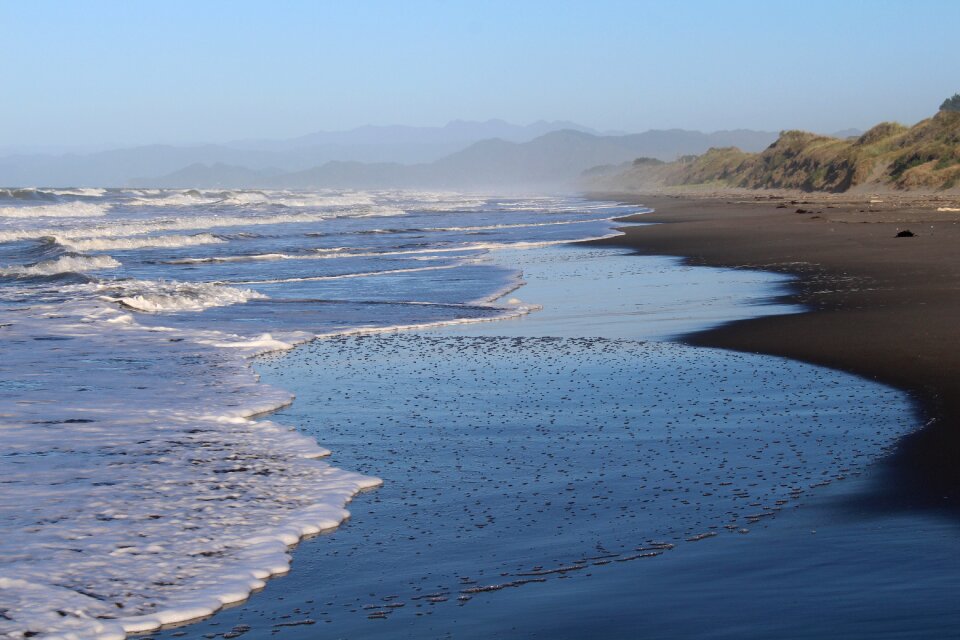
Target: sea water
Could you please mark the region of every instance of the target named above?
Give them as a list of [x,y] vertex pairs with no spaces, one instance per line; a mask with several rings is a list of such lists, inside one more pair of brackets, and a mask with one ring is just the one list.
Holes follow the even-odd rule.
[[[243,598],[289,566],[288,546],[307,535],[334,528],[348,516],[343,506],[358,492],[388,482],[371,503],[399,498],[382,511],[370,508],[370,549],[358,537],[337,566],[345,593],[366,586],[391,546],[395,580],[381,586],[371,616],[388,617],[401,591],[410,603],[483,594],[504,583],[537,584],[601,563],[637,560],[762,521],[808,490],[872,461],[910,424],[905,402],[881,388],[781,362],[610,337],[609,327],[649,327],[643,337],[665,336],[753,314],[793,310],[755,305],[778,293],[779,277],[704,269],[700,290],[674,260],[653,259],[660,276],[633,274],[652,288],[611,299],[602,255],[543,249],[614,233],[612,219],[639,209],[575,198],[504,198],[438,193],[85,190],[32,190],[0,192],[0,331],[4,341],[0,404],[2,452],[0,632],[112,638],[206,615]],[[403,530],[451,526],[469,541],[493,531],[496,551],[478,568],[461,546],[446,547],[437,593],[414,587],[408,557],[424,552]],[[248,356],[288,349],[318,336],[325,339],[274,366],[293,375],[264,386],[248,365]],[[486,337],[376,336],[386,331],[457,326],[484,322]],[[583,284],[584,272],[605,282],[609,326],[592,332],[583,319],[595,317],[598,301]],[[556,290],[527,299],[521,271],[546,262]],[[554,323],[535,335],[515,320],[533,312]],[[261,415],[291,403],[293,388],[302,396],[293,413],[268,420]],[[420,507],[424,481],[432,502],[460,514]],[[335,467],[320,460],[334,442],[340,450]],[[626,481],[595,474],[621,468]],[[643,526],[628,536],[622,525],[638,519]],[[576,290],[562,290],[565,278],[579,278]],[[332,577],[323,581],[328,594],[341,588]],[[844,438],[864,441],[848,453]],[[542,527],[558,529],[548,545]]]
[[283,349],[320,335],[494,319],[530,312],[532,305],[491,301],[519,284],[519,273],[487,261],[489,252],[504,247],[542,246],[610,234],[611,218],[637,209],[563,198],[508,199],[429,193],[406,193],[8,189],[0,191],[0,330],[4,347],[0,370],[0,480],[5,486],[0,498],[0,633],[114,637],[204,615],[243,597],[288,566],[287,547],[305,535],[336,526],[348,515],[343,506],[356,492],[379,485],[379,479],[335,468],[317,459],[328,453],[312,438],[258,416],[291,402],[290,393],[258,383],[245,358],[254,354]]
[[[158,638],[241,636],[245,638],[384,637],[702,638],[824,637],[824,629],[844,627],[844,637],[873,637],[887,629],[919,628],[910,616],[876,625],[864,619],[865,602],[888,611],[944,612],[953,600],[929,596],[949,581],[951,541],[942,528],[894,526],[860,518],[855,497],[889,446],[917,425],[904,394],[859,378],[789,360],[682,346],[664,338],[746,316],[800,310],[771,300],[785,279],[758,272],[684,267],[676,258],[636,256],[628,250],[565,245],[499,253],[490,259],[522,269],[526,284],[519,292],[543,305],[543,310],[494,323],[464,324],[397,334],[334,337],[255,361],[265,381],[296,392],[298,401],[275,416],[278,421],[295,424],[331,447],[337,465],[381,476],[385,485],[355,504],[353,519],[340,530],[304,543],[295,554],[292,574],[247,602],[194,627],[163,632]],[[912,593],[891,592],[887,583],[910,575]],[[909,540],[918,542],[910,556],[901,555]],[[829,622],[813,624],[812,611]]]

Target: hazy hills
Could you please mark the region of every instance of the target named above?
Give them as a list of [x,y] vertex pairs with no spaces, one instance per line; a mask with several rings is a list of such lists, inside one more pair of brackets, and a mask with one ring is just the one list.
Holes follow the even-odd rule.
[[[524,142],[553,131],[569,129],[599,135],[622,135],[624,132],[601,132],[567,121],[538,121],[528,125],[514,125],[498,118],[481,122],[454,120],[441,127],[421,127],[401,125],[378,126],[374,125],[361,126],[347,131],[322,131],[284,140],[244,140],[232,142],[225,145],[237,149],[286,150],[325,146],[346,148],[365,145],[398,148],[402,146],[446,148],[446,152],[438,154],[438,158],[480,140],[495,138],[516,142]],[[402,162],[406,160],[398,157],[395,161]]]
[[495,189],[573,188],[584,170],[597,165],[617,165],[643,155],[671,161],[682,155],[702,153],[711,147],[735,145],[748,150],[761,150],[776,138],[774,133],[743,130],[709,133],[680,130],[657,130],[638,134],[602,133],[568,122],[537,122],[523,127],[494,119],[486,122],[454,121],[443,127],[365,127],[343,132],[321,132],[286,140],[247,140],[218,145],[183,147],[156,145],[113,150],[89,154],[41,155],[16,155],[0,158],[0,185],[87,186],[318,188],[400,188],[405,187]]
[[681,130],[656,131],[627,135],[600,135],[580,130],[566,129],[547,133],[524,143],[497,138],[479,141],[431,162],[408,164],[392,162],[367,163],[352,161],[333,161],[301,171],[281,173],[262,172],[254,177],[238,166],[197,166],[160,177],[136,180],[139,185],[170,187],[269,187],[299,189],[322,188],[401,188],[406,187],[448,189],[538,189],[575,188],[584,170],[599,164],[620,164],[642,154],[671,160],[685,154],[700,153],[717,144],[736,143],[746,148],[761,149],[776,137],[770,132],[734,131],[708,134]]
[[[462,149],[477,141],[497,137],[514,142],[526,142],[551,131],[569,129],[598,134],[600,133],[570,122],[538,122],[524,126],[509,124],[499,119],[483,122],[454,121],[442,127],[366,126],[347,131],[319,132],[284,140],[241,140],[228,143],[185,146],[151,145],[117,149],[81,154],[18,153],[0,157],[0,185],[21,185],[128,186],[133,182],[160,176],[190,175],[189,165],[230,165],[256,173],[276,174],[301,171],[333,161],[347,162],[413,164],[431,162]],[[207,171],[206,175],[211,178],[215,172]],[[233,178],[241,173],[233,170]]]

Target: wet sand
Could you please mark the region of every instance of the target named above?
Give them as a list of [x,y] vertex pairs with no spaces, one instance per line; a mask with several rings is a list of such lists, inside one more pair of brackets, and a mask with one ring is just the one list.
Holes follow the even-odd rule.
[[[808,313],[742,320],[686,337],[689,344],[776,355],[851,372],[909,391],[931,424],[914,436],[904,439],[887,467],[888,477],[873,497],[880,507],[927,508],[960,510],[960,354],[960,211],[937,211],[960,206],[948,198],[928,197],[755,194],[650,196],[608,194],[609,198],[644,204],[656,210],[641,219],[658,225],[624,228],[624,236],[596,243],[630,247],[639,253],[684,256],[690,264],[760,269],[791,274],[798,278],[785,301],[807,305]],[[912,237],[896,237],[904,229],[916,234]]]
[[[871,463],[916,422],[902,394],[850,376],[785,360],[636,340],[662,333],[663,320],[700,313],[700,328],[758,312],[756,305],[784,291],[784,281],[751,271],[676,269],[676,259],[637,258],[621,251],[568,246],[550,252],[559,262],[515,257],[530,284],[515,294],[544,303],[544,310],[521,319],[406,334],[322,341],[258,364],[265,381],[296,392],[298,400],[276,418],[312,434],[334,451],[334,463],[379,473],[387,480],[382,488],[355,500],[352,520],[333,533],[306,542],[295,552],[293,571],[247,602],[199,624],[153,635],[170,638],[458,637],[643,638],[942,638],[960,628],[955,598],[958,569],[956,522],[930,514],[883,514],[849,502],[877,482],[878,465]],[[692,287],[711,292],[698,306],[681,302]],[[597,303],[593,313],[576,305]]]

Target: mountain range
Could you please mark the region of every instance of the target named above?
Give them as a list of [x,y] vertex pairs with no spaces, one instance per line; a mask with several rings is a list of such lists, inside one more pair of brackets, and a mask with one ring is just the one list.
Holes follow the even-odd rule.
[[730,146],[759,151],[776,139],[776,133],[745,130],[706,133],[682,130],[653,130],[638,134],[595,130],[569,122],[538,122],[520,127],[498,119],[481,122],[453,121],[442,127],[368,126],[340,132],[320,132],[284,140],[240,140],[222,144],[190,146],[152,145],[82,154],[18,154],[0,158],[0,184],[15,186],[188,187],[209,188],[392,188],[415,187],[459,189],[532,189],[572,187],[584,170],[599,165],[617,165],[642,155],[669,161],[683,155],[703,153],[711,147]]

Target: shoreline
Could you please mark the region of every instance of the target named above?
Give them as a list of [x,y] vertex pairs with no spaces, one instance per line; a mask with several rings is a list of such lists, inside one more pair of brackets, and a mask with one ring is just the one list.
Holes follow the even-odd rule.
[[[689,621],[653,616],[680,594],[692,594],[688,608],[703,609],[696,589],[720,566],[726,576],[742,571],[745,550],[756,545],[782,560],[787,546],[796,565],[835,566],[843,554],[823,563],[817,556],[842,530],[829,508],[832,500],[845,499],[870,473],[859,456],[878,435],[866,415],[884,404],[869,382],[787,361],[676,346],[673,339],[647,338],[657,319],[643,306],[664,307],[657,294],[674,299],[680,289],[676,274],[707,297],[708,306],[740,300],[735,306],[750,316],[780,290],[782,279],[767,280],[767,296],[722,286],[731,279],[753,288],[761,279],[751,271],[681,269],[678,258],[639,259],[624,249],[588,249],[571,242],[548,262],[536,254],[532,261],[548,278],[527,274],[546,310],[508,323],[483,323],[377,336],[312,342],[301,349],[263,359],[258,369],[269,384],[293,391],[300,399],[283,413],[283,423],[295,423],[336,451],[336,465],[390,478],[344,529],[296,551],[293,571],[264,596],[191,627],[195,636],[242,633],[251,638],[282,637],[299,640],[321,625],[338,637],[436,637],[450,629],[465,637],[488,637],[518,630],[565,639],[587,634],[568,613],[594,610],[606,637],[635,637],[640,624],[670,631],[650,637],[700,637]],[[793,434],[789,419],[766,403],[789,408],[788,397],[817,399],[821,390],[835,399],[825,405],[847,414],[834,435],[845,439],[851,427],[861,435],[834,453],[808,458],[798,438],[817,436],[810,428]],[[617,409],[617,398],[634,419],[623,423],[673,431],[675,422],[697,439],[643,437],[636,450],[645,465],[619,458],[635,449],[605,443],[625,415]],[[716,487],[749,477],[750,482],[812,489],[774,499],[765,490],[723,505]],[[745,422],[766,455],[749,456],[737,441],[719,445],[728,416],[735,420],[744,410],[754,417]],[[763,426],[779,417],[792,464],[780,468],[783,457],[763,443]],[[679,502],[672,485],[682,478],[707,483]],[[767,556],[731,595],[749,584],[767,584]],[[657,389],[656,376],[680,372],[667,400]],[[660,549],[638,551],[655,539],[683,549],[657,560]],[[345,357],[360,371],[353,382],[330,365]],[[905,427],[914,423],[902,392],[884,391],[901,408]],[[533,440],[504,428],[526,421],[539,426]],[[633,277],[647,285],[630,288],[621,307],[608,304]],[[806,376],[825,376],[798,395],[786,389]],[[558,305],[580,300],[605,309],[600,315]],[[709,406],[733,400],[705,432]],[[689,319],[682,304],[662,310],[671,322]],[[718,376],[715,384],[688,389],[706,371]],[[614,358],[611,365],[592,369],[590,353]],[[377,415],[373,397],[391,398],[394,405]],[[682,456],[674,442],[707,442]],[[563,380],[551,367],[566,359],[571,377]],[[494,382],[494,392],[482,397],[466,390]],[[617,361],[647,370],[631,379]],[[664,367],[656,353],[686,355]],[[830,421],[807,404],[797,414]],[[584,414],[582,394],[601,394]],[[640,577],[646,585],[673,585],[636,594]],[[745,519],[739,531],[724,525],[729,517]],[[392,357],[418,344],[417,358]],[[792,585],[812,589],[799,569]],[[700,326],[715,326],[724,316],[710,314]],[[711,478],[702,467],[707,458],[717,461]],[[571,296],[571,277],[581,281],[580,294]],[[412,367],[418,375],[396,375],[396,367]],[[747,460],[757,463],[756,476],[743,470]],[[799,469],[806,459],[818,466],[803,474]],[[768,433],[770,447],[781,446],[781,437]],[[700,615],[722,618],[725,606]],[[781,516],[795,523],[793,527],[773,525]],[[326,391],[337,386],[344,395],[338,400]],[[698,375],[683,374],[680,365],[695,367]],[[561,414],[576,423],[567,434]],[[318,584],[319,571],[327,578],[328,592]],[[477,385],[473,377],[487,371],[486,383]],[[178,638],[172,629],[154,637]],[[863,542],[855,533],[839,540]],[[599,594],[587,605],[583,592]],[[534,538],[536,554],[523,547]],[[860,410],[843,401],[849,393]],[[538,585],[526,586],[531,570]],[[431,381],[409,389],[412,380]],[[695,363],[716,357],[716,365]],[[571,331],[557,338],[557,327]],[[546,435],[560,428],[558,440]],[[517,464],[532,467],[518,474]]]
[[[630,330],[635,330],[638,326],[643,324],[652,320],[656,321],[656,316],[648,310],[643,309],[644,305],[652,305],[658,308],[666,308],[661,299],[658,304],[657,288],[666,292],[667,297],[674,298],[679,295],[677,286],[678,282],[669,278],[659,284],[650,285],[646,291],[643,286],[631,281],[637,279],[644,280],[643,276],[641,275],[642,267],[630,265],[630,268],[621,270],[618,276],[614,274],[613,270],[606,267],[609,263],[608,257],[603,260],[598,262],[594,267],[586,267],[587,261],[581,260],[584,256],[580,256],[576,263],[583,263],[573,269],[575,270],[566,276],[567,279],[574,275],[580,278],[585,282],[590,283],[596,283],[605,281],[609,291],[605,294],[600,294],[595,284],[588,285],[588,289],[582,293],[586,294],[575,297],[590,301],[593,305],[600,301],[606,301],[608,308],[606,309],[604,317],[615,317],[616,326],[623,328],[629,325]],[[553,242],[539,243],[544,247],[556,244],[562,244],[564,249],[571,249],[574,251],[579,252],[586,248],[586,254],[618,254],[623,262],[635,262],[640,265],[647,261],[632,256],[635,249],[615,248],[611,245],[618,244],[618,240],[622,239],[624,230],[618,230],[609,235],[599,238],[596,237],[592,240]],[[698,316],[696,312],[691,308],[684,307],[684,304],[688,304],[692,302],[696,302],[696,295],[689,300],[683,297],[677,298],[674,302],[679,304],[671,309],[668,309],[667,319],[673,322],[688,323],[684,329],[671,334],[672,336],[697,335],[702,332],[707,327],[730,326],[730,319],[733,317],[748,317],[743,315],[722,317],[724,315],[716,315],[715,310],[701,318],[709,323],[700,325],[699,329],[695,329],[689,325],[690,321]],[[862,421],[864,416],[871,415],[873,408],[869,405],[880,397],[875,395],[867,388],[865,393],[859,396],[854,391],[848,396],[841,396],[838,400],[838,406],[845,406],[845,409],[848,413],[848,424],[851,424]],[[723,302],[729,299],[737,291],[735,288],[731,290],[724,289],[718,282],[710,283],[708,277],[705,281],[698,277],[687,284],[693,286],[708,294],[704,299],[711,304],[706,306],[708,307],[719,303],[722,307]],[[759,281],[761,278],[761,274],[766,277],[769,272],[778,270],[769,268],[768,266],[762,265],[757,271],[718,270],[725,274],[721,280],[728,278],[734,281],[744,281],[747,285],[752,284],[754,280]],[[377,329],[373,329],[367,328],[360,330],[360,333],[377,333],[385,331],[391,333],[408,333],[402,329],[414,329],[409,333],[417,334],[423,334],[425,330],[432,328],[440,327],[450,324],[447,322],[439,322],[437,323],[429,323],[422,325],[405,325],[402,327],[396,327]],[[559,318],[559,325],[569,330],[570,326],[569,318],[575,319],[574,324],[577,322],[589,322],[588,326],[592,329],[596,327],[596,321],[599,315],[595,313],[590,313],[584,314],[582,309],[577,309],[577,305],[574,302],[574,314],[568,314],[564,317]],[[853,457],[847,464],[850,467],[855,467],[855,463],[862,462],[856,459],[860,454],[858,444],[865,444],[873,439],[876,434],[872,433],[868,430],[862,433],[862,437],[858,440],[852,442],[853,446],[848,447],[842,454]],[[624,304],[619,307],[615,305],[610,306],[609,301],[620,300],[621,296],[615,292],[625,290],[628,286],[632,290],[631,294],[638,302],[642,301],[642,304],[625,304],[630,301],[624,301]],[[277,407],[266,413],[272,414],[278,411],[283,415],[291,411],[295,414],[299,412],[309,419],[307,422],[311,419],[309,410],[301,412],[301,409],[309,409],[306,407],[291,407],[288,400],[286,407]],[[514,301],[508,301],[510,315],[514,316],[521,315],[525,311],[531,310],[531,305],[524,305],[518,300]],[[756,319],[756,313],[760,315],[758,308],[754,306],[758,303],[758,299],[751,299],[749,295],[743,299],[745,304],[741,306],[749,312],[749,317]],[[681,258],[669,257],[671,258],[658,258],[663,262],[669,262],[669,271],[696,271],[696,269],[692,269],[676,268],[681,266]],[[762,302],[774,305],[779,301],[785,302],[794,298],[791,296],[781,296],[782,291],[776,291],[777,295],[765,296]],[[383,465],[383,461],[387,461],[387,465],[395,463],[395,457],[385,453],[394,454],[392,450],[375,457],[379,462],[381,468]],[[495,318],[473,318],[469,320],[457,321],[452,321],[458,325],[463,323],[472,327],[475,321],[482,324],[494,324],[482,320],[492,320]],[[532,357],[536,349],[542,348],[547,349],[549,343],[538,343],[536,338],[532,338],[531,344],[535,345],[529,353],[525,352],[528,356]],[[345,422],[349,423],[351,419],[355,419],[355,406],[351,405],[344,414]],[[674,402],[668,403],[669,406],[684,407],[689,408],[690,403],[680,399]],[[482,346],[488,343],[478,342],[475,349],[477,352],[477,357],[485,356],[485,352]],[[694,534],[692,538],[685,538],[688,542],[698,540],[702,538],[697,532],[688,530],[684,535],[689,534]],[[305,367],[304,371],[310,371],[309,354],[301,354]],[[542,367],[542,361],[535,358],[527,362],[521,363],[525,366],[531,366],[535,364]],[[620,387],[616,380],[605,385],[600,385],[601,388],[611,389]],[[559,281],[553,282],[553,286],[559,290],[565,289],[566,285],[560,283],[565,278],[561,277]],[[321,385],[322,388],[336,388],[341,380],[330,380],[331,384],[325,385]],[[816,387],[810,387],[810,398],[819,397],[820,393]],[[579,447],[579,449],[589,450],[592,455],[594,443],[585,442],[584,444],[589,446]],[[763,392],[758,395],[748,396],[754,400],[762,401],[766,398]],[[209,623],[211,627],[215,627],[221,624],[220,617],[216,617]],[[311,435],[315,440],[320,441],[321,439],[318,433],[311,433],[303,431],[303,435]],[[849,469],[838,469],[836,477],[841,479]],[[570,402],[571,398],[561,397],[558,392],[558,397],[553,399],[559,402]],[[637,218],[638,221],[646,223],[651,219],[647,214]],[[694,400],[702,399],[703,395],[709,395],[713,391],[708,388],[706,392],[699,396],[693,395]],[[406,498],[407,500],[416,502],[422,499],[415,496],[415,492]],[[341,468],[355,468],[349,464],[341,464],[342,461],[336,463],[336,467]],[[859,413],[851,412],[851,407],[856,405],[861,405],[862,409]],[[689,342],[682,338],[673,337],[668,340],[671,342]],[[904,423],[905,424],[914,424],[912,411]],[[288,556],[290,552],[290,548],[288,546],[284,555],[286,559],[285,565],[289,564],[290,559]],[[317,396],[315,406],[325,406],[323,403],[324,399]],[[507,385],[510,389],[519,388],[523,386],[522,381],[512,385]],[[409,456],[399,456],[402,458],[416,459],[415,456],[418,452],[412,451]],[[411,417],[412,422],[421,422],[419,414],[413,415]],[[644,322],[637,323],[636,319],[637,315],[645,315]],[[537,517],[530,513],[531,517],[522,519],[525,522],[531,522]],[[191,623],[196,624],[197,618],[192,617],[188,620],[184,620],[184,623]],[[442,379],[452,378],[454,373],[460,374],[461,370],[456,370],[449,376],[441,376]],[[589,245],[592,241],[602,246],[595,247],[591,252]],[[526,320],[520,319],[516,319],[515,325],[519,326],[524,324]],[[592,469],[603,468],[603,464],[597,464],[585,473],[589,474]],[[282,597],[277,597],[277,601],[283,601],[286,596],[286,591],[281,591]],[[507,289],[503,289],[498,293],[503,297],[508,296]],[[581,339],[579,332],[575,332],[571,337],[575,340]],[[567,354],[562,351],[556,351],[554,355],[567,357]],[[507,424],[511,420],[507,418],[496,422],[498,426],[500,423]],[[344,541],[356,548],[357,542],[353,539],[349,541]],[[568,302],[569,291],[566,291],[562,299]],[[461,482],[456,484],[459,486],[470,487],[469,483]],[[902,397],[899,401],[901,407],[905,407],[904,401],[907,399]],[[413,395],[412,394],[395,394],[399,397],[408,397]],[[821,386],[825,393],[830,393],[828,386]],[[712,490],[702,494],[705,496],[710,496],[714,495]],[[844,402],[843,397],[854,398],[853,402],[848,401]],[[273,621],[279,623],[275,626],[285,626],[285,624],[276,619]],[[287,388],[285,384],[273,387],[277,389]],[[398,411],[390,414],[391,416],[399,414],[402,407],[398,407]],[[867,422],[867,425],[873,424],[878,425],[882,424],[882,420],[874,423]],[[555,264],[552,273],[556,276],[558,272]],[[520,283],[513,283],[509,289],[511,290],[516,287]],[[405,500],[396,501],[397,504],[406,505]],[[775,509],[771,507],[772,510],[779,511],[780,503],[778,502]],[[510,477],[504,482],[511,482],[516,478]],[[493,524],[492,519],[488,524],[481,523],[485,527]],[[793,436],[788,429],[785,433],[788,433],[788,439]],[[225,345],[210,343],[210,345],[220,347]],[[716,367],[714,370],[720,371],[725,370],[721,367]],[[733,354],[726,354],[735,358],[742,357]],[[246,601],[246,596],[242,599],[237,601],[237,603]],[[570,386],[576,386],[575,382],[581,379],[577,378]],[[548,332],[552,334],[555,328],[551,327]],[[425,369],[422,373],[427,374],[432,372]],[[365,378],[368,379],[374,379],[373,374]],[[526,334],[527,330],[521,330],[520,334]],[[777,280],[778,276],[772,276],[774,282]],[[508,345],[513,343],[501,342],[500,344]],[[312,598],[306,602],[313,605]],[[789,406],[789,403],[781,403],[782,406]],[[772,473],[777,470],[772,468],[768,470]],[[471,521],[467,526],[476,526]],[[404,379],[410,378],[410,376],[400,376]],[[608,563],[606,562],[597,562],[598,565]],[[251,414],[250,418],[254,415],[267,415],[265,414]],[[584,559],[588,559],[587,554],[583,554]],[[325,401],[330,403],[330,399],[328,396]],[[422,530],[427,530],[429,527],[421,527]],[[168,625],[162,625],[162,628],[169,628]],[[493,331],[492,333],[500,334],[500,331]],[[440,406],[443,404],[437,401],[436,405]],[[626,215],[623,209],[621,209],[621,214]],[[792,366],[785,362],[783,366]],[[462,394],[453,394],[458,398]],[[322,418],[322,414],[313,417]],[[887,442],[892,442],[894,438],[890,438]],[[812,487],[819,486],[818,483],[810,486]],[[633,306],[632,312],[627,308]],[[579,343],[574,342],[569,344],[577,345]],[[508,456],[500,456],[505,460]],[[362,594],[358,593],[358,601]],[[657,259],[653,259],[649,261],[656,262]],[[476,304],[480,301],[475,301],[471,304]],[[546,406],[553,406],[549,402]],[[381,502],[377,498],[374,502]],[[720,416],[724,416],[727,414],[721,413]],[[808,432],[800,435],[806,435],[811,432]],[[591,498],[596,498],[596,495],[592,495]],[[177,623],[176,628],[182,625]],[[787,496],[782,500],[786,502]],[[249,366],[252,362],[245,363]],[[297,432],[302,432],[298,427]],[[499,327],[501,323],[495,323]],[[410,482],[407,486],[413,486]],[[568,498],[567,494],[561,494]],[[217,610],[225,607],[217,607]],[[425,374],[422,378],[427,379]],[[495,319],[506,319],[501,317]],[[465,329],[466,333],[471,331]],[[696,414],[701,418],[704,416]],[[575,557],[579,558],[582,556],[578,555]],[[506,486],[513,486],[511,483]],[[716,532],[709,535],[716,535]],[[488,301],[489,305],[493,301]],[[683,385],[673,385],[678,387]],[[722,418],[726,421],[726,416]],[[763,512],[763,516],[768,515]],[[522,573],[516,575],[526,575]],[[416,598],[411,598],[411,600],[416,600]],[[387,606],[383,608],[387,611]],[[706,271],[710,270],[701,270],[701,272]],[[496,586],[500,587],[499,582]],[[714,329],[710,331],[715,331],[718,329]],[[528,566],[523,569],[529,569]],[[393,610],[389,609],[387,613]],[[349,497],[346,502],[350,501]],[[540,570],[535,568],[534,571]],[[248,369],[244,366],[244,370]],[[300,424],[299,420],[296,424]],[[601,477],[605,474],[601,473]],[[491,498],[496,497],[491,495]],[[709,413],[705,411],[702,413]],[[700,510],[698,506],[697,511]]]
[[[938,197],[872,197],[825,194],[737,193],[722,194],[659,195],[622,194],[588,194],[593,197],[652,207],[654,212],[624,219],[658,224],[619,228],[623,235],[584,244],[627,247],[643,255],[672,255],[682,257],[686,264],[771,271],[792,275],[791,291],[781,301],[804,305],[805,313],[752,318],[689,334],[678,340],[686,344],[785,357],[854,374],[904,390],[913,398],[924,426],[900,441],[883,467],[879,486],[861,500],[878,508],[947,510],[957,515],[960,492],[960,466],[955,463],[960,448],[960,343],[956,339],[956,322],[960,317],[960,270],[954,264],[960,244],[960,213],[936,209],[945,202]],[[915,237],[896,237],[907,228]]]
[[[533,312],[541,312],[545,309],[540,303],[504,301],[506,297],[530,284],[519,274],[518,280],[494,294],[470,303],[499,309],[504,313],[496,316],[476,318],[462,318],[400,326],[366,327],[301,337],[280,348],[270,349],[246,355],[246,364],[260,377],[262,373],[261,369],[282,358],[295,357],[299,351],[309,351],[313,344],[327,340],[334,341],[355,338],[406,336],[430,337],[464,335],[511,335],[510,331],[496,330],[493,326],[502,327],[501,321],[511,321],[517,336],[536,339],[537,331],[531,333],[529,326],[515,324]],[[305,541],[318,535],[334,533],[351,519],[349,514],[338,525],[304,535],[287,545],[288,565],[286,570],[272,574],[243,598],[227,603],[213,611],[197,617],[163,624],[159,628],[129,631],[127,637],[149,637],[187,628],[196,629],[205,624],[219,626],[220,612],[233,608],[247,606],[251,596],[264,589],[277,578],[288,578],[299,548]],[[548,243],[522,249],[508,249],[506,253],[517,252],[521,253],[551,248],[564,248],[581,252],[585,243],[614,239],[622,234],[615,230],[608,234],[590,239]],[[732,298],[729,304],[734,317],[756,317],[757,308],[750,313],[742,311],[755,302],[745,295],[745,291],[734,288],[727,292]],[[621,336],[605,338],[609,340],[623,339],[674,343],[681,341],[676,337],[685,335],[689,328],[670,333],[670,337],[641,337]],[[285,414],[293,410],[298,394],[291,394],[291,399],[284,404],[250,417],[252,419]],[[781,287],[783,282],[754,282],[754,278],[731,278],[740,281],[740,287]],[[790,313],[785,309],[780,309],[768,292],[758,296],[769,313]],[[629,253],[608,249],[602,249],[604,264],[619,253],[623,253],[623,261],[632,263],[635,259]],[[345,510],[357,495],[383,489],[382,479],[378,485],[363,488],[351,497],[344,506]],[[283,420],[281,424],[296,423],[296,431],[314,439],[315,434],[303,431],[301,420]],[[711,326],[716,323],[705,317],[691,320],[698,327]],[[324,457],[325,462],[338,469],[351,468],[349,464],[332,463],[330,457]],[[636,321],[626,318],[621,328],[636,327]],[[505,260],[502,264],[517,268],[515,261]],[[555,321],[566,322],[571,319],[562,316]],[[539,323],[544,319],[538,313],[535,321]],[[721,281],[731,280],[730,276],[724,276]],[[721,318],[719,322],[728,322],[729,318]],[[676,262],[676,258],[668,258],[668,262]],[[560,305],[553,305],[554,313]],[[549,330],[548,335],[553,336],[555,332]]]

